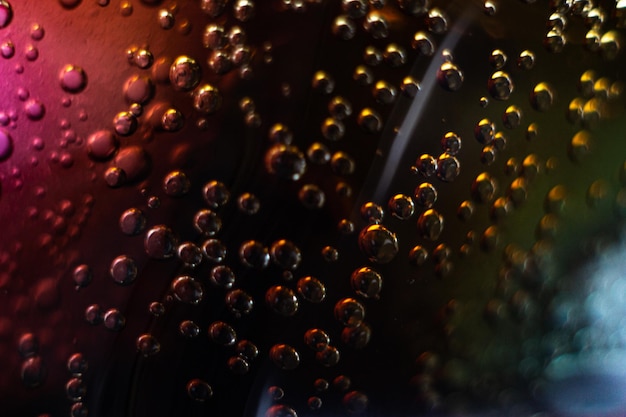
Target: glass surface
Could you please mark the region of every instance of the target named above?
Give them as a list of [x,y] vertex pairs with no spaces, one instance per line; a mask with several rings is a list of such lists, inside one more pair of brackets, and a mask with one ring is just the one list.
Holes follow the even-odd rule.
[[624,219],[626,212],[626,117],[624,96],[626,3],[622,0],[444,0],[0,0],[0,415],[7,416],[457,416],[621,416],[626,414],[626,297]]

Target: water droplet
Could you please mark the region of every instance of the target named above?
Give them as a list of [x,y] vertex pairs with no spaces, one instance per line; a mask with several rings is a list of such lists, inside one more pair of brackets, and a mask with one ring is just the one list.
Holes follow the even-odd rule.
[[207,209],[200,209],[195,215],[193,221],[194,226],[197,231],[208,236],[215,236],[221,229],[222,225],[222,221],[220,217],[216,213],[211,210]]
[[451,62],[445,61],[440,67],[437,74],[437,78],[441,86],[445,89],[449,91],[456,91],[460,89],[463,83],[464,77],[463,73],[456,65]]
[[118,148],[118,141],[114,134],[108,130],[100,130],[91,134],[87,139],[87,150],[88,154],[92,159],[99,160],[105,160],[113,156]]
[[122,285],[128,285],[132,284],[135,280],[138,272],[137,267],[135,261],[131,258],[125,255],[122,255],[117,257],[112,261],[110,266],[109,271],[111,277],[117,284]]
[[70,93],[78,93],[84,90],[87,85],[87,76],[85,72],[81,67],[69,64],[68,64],[63,67],[60,73],[59,77],[61,86],[64,90]]
[[496,184],[494,180],[487,172],[483,172],[477,176],[472,185],[472,195],[475,200],[480,203],[487,203],[493,199],[496,191]]
[[10,23],[12,19],[13,15],[12,7],[11,5],[8,1],[4,0],[0,0],[0,28],[4,28],[8,26]]
[[454,156],[444,152],[445,153],[441,154],[437,160],[436,167],[437,177],[442,181],[447,182],[451,182],[455,180],[460,173],[461,166],[459,160]]
[[71,355],[67,363],[67,368],[70,374],[77,376],[84,374],[88,368],[88,364],[87,360],[82,353],[76,353]]
[[211,262],[215,263],[219,263],[223,262],[227,254],[227,249],[221,241],[217,239],[207,239],[202,245],[202,249],[203,253]]
[[101,307],[97,304],[93,304],[86,307],[84,314],[85,319],[89,324],[93,325],[97,325],[103,322],[103,315]]
[[[269,354],[270,358],[274,363],[278,367],[283,370],[292,370],[297,368],[300,362],[300,358],[298,353],[295,348],[289,345],[285,344],[275,344],[270,350]],[[283,414],[269,414],[269,410],[268,415],[276,416],[276,417],[285,415]],[[293,413],[294,417],[296,415],[294,411]],[[270,410],[275,407],[274,405]]]
[[42,102],[37,99],[30,99],[25,102],[24,106],[24,110],[28,118],[35,121],[43,118],[45,114],[45,107]]
[[142,211],[136,208],[127,209],[120,217],[119,222],[120,229],[123,233],[130,236],[140,234],[144,229],[146,225],[146,219]]
[[225,303],[227,308],[237,317],[248,314],[252,311],[254,305],[253,298],[249,294],[244,291],[240,289],[235,289],[227,293],[225,297]]
[[220,92],[217,88],[209,84],[203,84],[193,91],[193,98],[194,108],[198,111],[204,114],[211,114],[217,111],[221,107],[222,99]]
[[371,262],[380,263],[389,263],[398,254],[398,241],[396,235],[381,225],[373,224],[363,229],[359,235],[359,246],[361,250],[368,258]]
[[175,24],[175,20],[174,16],[169,10],[165,9],[161,9],[158,13],[157,19],[160,27],[163,29],[167,30],[172,28]]
[[202,261],[203,257],[202,250],[195,244],[191,242],[185,242],[180,244],[176,250],[177,255],[180,260],[187,266],[194,268],[198,266]]
[[535,64],[535,54],[531,51],[527,50],[523,50],[520,54],[517,60],[517,66],[522,69],[527,70],[529,70],[533,68]]
[[189,276],[179,276],[172,281],[170,288],[173,293],[175,298],[179,301],[190,304],[198,304],[203,298],[204,294],[204,290],[200,282]]

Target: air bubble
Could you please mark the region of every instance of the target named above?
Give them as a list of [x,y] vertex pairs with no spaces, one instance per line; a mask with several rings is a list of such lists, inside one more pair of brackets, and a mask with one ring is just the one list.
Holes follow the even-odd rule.
[[514,85],[509,75],[505,72],[502,71],[498,71],[492,74],[488,82],[488,91],[492,97],[498,100],[508,100],[514,89]]
[[175,253],[177,240],[171,229],[163,225],[157,225],[147,231],[144,240],[144,248],[147,255],[154,259],[166,259],[172,257]]
[[[276,344],[270,349],[269,356],[273,363],[282,370],[294,370],[300,365],[300,358],[296,349],[289,345],[285,344]],[[268,410],[267,416],[277,416],[291,415],[296,416],[295,411],[291,414],[285,414],[282,410],[280,414],[270,414]],[[275,406],[269,409],[276,407],[285,407],[283,406]]]
[[297,289],[298,293],[301,297],[307,301],[314,303],[320,303],[325,299],[326,295],[326,291],[325,287],[322,282],[315,278],[310,276],[308,276],[300,279],[297,284]]
[[195,229],[199,232],[207,236],[215,236],[221,229],[222,225],[222,221],[218,214],[208,209],[203,209],[196,212],[196,213],[193,219],[193,224]]
[[187,383],[186,388],[188,396],[194,401],[203,402],[207,400],[212,397],[213,391],[211,387],[208,383],[203,380],[199,379],[192,379]]
[[276,175],[281,178],[296,181],[303,175],[306,169],[306,160],[302,152],[297,147],[280,144],[276,144],[269,149],[265,156],[265,164],[268,171],[272,174]]
[[441,154],[437,160],[436,166],[436,170],[437,176],[441,181],[448,182],[452,182],[459,176],[461,168],[459,160],[454,156],[445,152]]
[[337,302],[334,307],[334,315],[337,321],[344,326],[352,327],[356,327],[363,321],[365,314],[365,309],[363,305],[353,298],[344,298]]
[[283,239],[282,239],[273,243],[270,249],[270,255],[273,262],[281,268],[289,270],[296,270],[300,263],[302,258],[301,252],[297,246],[293,242]]
[[122,232],[127,235],[131,236],[140,234],[144,230],[146,223],[146,219],[142,211],[136,208],[130,208],[123,213],[120,217],[119,221],[119,225]]
[[128,256],[122,255],[115,258],[112,262],[110,266],[109,271],[110,275],[114,282],[120,285],[128,285],[132,284],[135,280],[138,272],[136,264],[134,260]]
[[380,263],[388,263],[394,259],[398,252],[398,241],[396,235],[381,225],[377,224],[373,224],[363,229],[359,235],[359,246],[361,250],[368,258],[371,262]]
[[299,305],[297,297],[291,289],[280,285],[271,287],[266,291],[265,298],[266,304],[275,312],[283,316],[294,316],[298,310]]
[[535,110],[543,112],[551,108],[553,104],[555,96],[555,93],[553,89],[548,83],[543,82],[536,85],[533,89],[530,99],[532,105]]
[[137,338],[136,343],[137,350],[145,357],[152,356],[156,354],[160,351],[161,347],[160,343],[157,340],[153,335],[147,334],[143,334]]
[[382,278],[380,274],[374,270],[368,267],[363,267],[354,271],[351,276],[351,284],[353,289],[360,295],[366,298],[378,299],[382,287]]
[[99,160],[106,160],[113,156],[117,150],[119,145],[117,139],[111,131],[107,130],[100,130],[91,134],[87,139],[87,150],[88,154],[92,159]]
[[252,310],[254,306],[254,302],[252,297],[247,293],[240,289],[235,289],[227,293],[225,297],[225,304],[229,311],[235,315],[235,317],[240,317],[243,315],[249,314]]
[[72,277],[77,288],[83,288],[89,285],[93,278],[93,273],[90,267],[86,264],[82,264],[73,269]]
[[431,184],[427,182],[424,182],[417,187],[414,192],[415,200],[416,204],[423,208],[427,209],[433,206],[437,200],[437,191],[435,187]]
[[437,73],[437,78],[441,86],[445,89],[449,91],[456,91],[460,89],[463,83],[464,79],[463,73],[456,65],[451,62],[444,62],[440,67]]
[[108,309],[104,314],[103,319],[104,327],[112,331],[119,331],[124,328],[126,324],[126,320],[123,314],[116,308]]
[[61,72],[59,77],[62,89],[66,91],[72,93],[76,93],[80,92],[84,90],[87,84],[87,76],[85,72],[81,67],[69,64],[64,66]]
[[417,222],[418,229],[422,237],[432,241],[436,241],[439,237],[443,231],[444,225],[444,220],[443,216],[433,209],[429,209],[422,213]]
[[165,194],[171,197],[179,197],[187,194],[191,185],[190,181],[185,173],[181,171],[172,171],[166,175],[163,181],[163,187]]
[[189,276],[179,276],[172,281],[170,285],[170,289],[177,300],[184,303],[191,304],[198,304],[203,298],[204,294],[204,290],[201,283]]
[[268,265],[270,260],[270,256],[267,248],[257,241],[250,240],[245,242],[240,246],[239,255],[241,262],[246,266],[251,268],[262,269],[266,268]]
[[231,326],[226,323],[222,321],[218,321],[211,323],[208,330],[210,339],[216,343],[223,346],[233,346],[237,339],[235,330]]
[[172,85],[179,90],[188,91],[192,90],[199,84],[201,77],[201,68],[194,59],[186,56],[179,56],[171,65],[169,73],[169,78]]
[[0,129],[0,161],[6,160],[12,154],[13,150],[13,141],[11,136],[8,132],[3,129]]
[[411,197],[407,195],[401,194],[397,194],[390,199],[388,203],[388,208],[390,213],[395,217],[401,220],[406,220],[410,218],[414,213],[414,203]]

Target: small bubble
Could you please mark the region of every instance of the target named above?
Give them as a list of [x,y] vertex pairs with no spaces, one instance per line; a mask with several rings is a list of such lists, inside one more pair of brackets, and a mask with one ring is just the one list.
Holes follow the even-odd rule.
[[97,325],[103,322],[103,313],[101,307],[97,304],[93,304],[86,307],[84,314],[85,319],[89,324],[93,325]]
[[28,358],[22,363],[21,370],[21,378],[24,385],[32,388],[40,386],[43,383],[47,376],[47,369],[41,357],[39,356],[33,356]]
[[325,299],[326,295],[326,291],[325,287],[322,282],[315,278],[310,276],[308,276],[300,279],[297,284],[297,290],[299,295],[304,299],[310,302],[315,303],[320,303]]
[[268,289],[265,295],[265,300],[268,306],[275,312],[284,316],[294,316],[298,310],[299,305],[297,297],[291,289],[283,286],[273,286]]
[[333,35],[342,40],[348,40],[353,39],[356,33],[357,28],[354,22],[347,16],[343,15],[339,15],[334,20],[331,28]]
[[83,288],[89,285],[93,278],[93,274],[91,268],[85,264],[81,264],[74,269],[72,276],[77,288]]
[[510,129],[514,129],[518,127],[521,123],[523,113],[521,109],[514,105],[510,105],[505,111],[502,117],[503,122],[504,126]]
[[502,71],[498,71],[492,74],[488,82],[488,91],[492,97],[498,100],[508,100],[514,89],[514,85],[509,75],[505,72]]
[[[3,58],[8,59],[14,56],[15,52],[15,47],[12,41],[10,40],[4,40],[0,45],[0,54],[1,54]],[[2,19],[1,14],[1,8],[0,11],[0,19]],[[0,8],[2,7],[0,2]]]
[[128,285],[132,284],[135,280],[138,272],[137,267],[135,261],[131,258],[125,255],[121,255],[114,259],[111,263],[109,270],[110,275],[114,282],[120,285]]
[[175,20],[174,15],[168,10],[166,9],[162,9],[158,11],[157,21],[158,19],[159,26],[163,29],[167,30],[172,28],[175,24]]
[[437,176],[441,181],[448,182],[452,182],[459,176],[461,167],[458,159],[454,156],[445,152],[438,157],[436,164],[436,170]]
[[236,332],[231,326],[226,323],[222,321],[218,321],[211,323],[208,330],[209,336],[213,342],[223,346],[233,346],[236,341]]
[[192,277],[184,275],[186,276],[179,276],[172,281],[170,285],[170,289],[177,300],[184,303],[191,304],[198,304],[203,298],[204,294],[204,290],[201,283],[196,280]]
[[239,255],[241,262],[248,267],[258,269],[265,269],[268,265],[270,260],[270,256],[267,248],[257,241],[251,240],[245,242],[240,246]]
[[323,350],[316,352],[315,357],[317,362],[322,365],[326,367],[330,367],[334,366],[339,362],[340,358],[340,352],[336,347],[332,346],[326,346]]
[[163,181],[163,187],[165,194],[171,197],[179,197],[187,194],[191,185],[190,181],[185,173],[181,171],[172,171],[166,175]]
[[[300,365],[300,358],[298,353],[295,348],[286,344],[276,344],[270,349],[269,356],[276,366],[283,370],[294,370]],[[269,410],[267,415],[276,416],[276,417],[280,416],[289,415],[281,413],[279,414],[269,414]],[[294,417],[296,415],[294,411],[293,413]],[[270,410],[275,407],[274,405]]]
[[437,240],[443,231],[444,225],[444,220],[443,216],[433,209],[429,209],[421,214],[417,222],[418,229],[423,238],[433,241]]
[[199,84],[201,77],[201,68],[194,59],[186,56],[180,56],[170,65],[169,76],[171,84],[177,89],[185,91],[191,91]]
[[333,78],[329,74],[324,71],[317,71],[313,77],[312,85],[315,90],[319,91],[324,94],[331,94],[335,87],[335,82]]
[[360,113],[357,120],[358,125],[367,133],[374,133],[378,132],[382,129],[383,125],[382,120],[380,116],[377,112],[370,108],[364,108]]
[[118,141],[111,131],[107,130],[100,130],[91,134],[87,139],[87,150],[88,154],[92,159],[99,160],[106,160],[113,156],[117,150],[119,145]]
[[406,96],[410,98],[414,98],[420,90],[420,86],[418,81],[410,76],[406,76],[402,81],[401,90]]
[[529,70],[533,68],[535,64],[535,54],[531,51],[527,50],[523,50],[520,54],[517,60],[517,66],[522,69],[527,70]]
[[572,138],[570,142],[569,149],[569,156],[572,161],[576,162],[580,162],[590,153],[592,144],[592,140],[591,135],[588,131],[583,130],[576,133]]
[[153,316],[158,317],[162,316],[165,312],[166,311],[165,306],[161,303],[156,301],[149,304],[149,311]]
[[330,141],[337,141],[343,137],[345,133],[345,127],[343,123],[339,120],[331,118],[327,118],[322,122],[321,131],[324,138]]
[[138,126],[137,119],[134,114],[126,111],[121,112],[117,113],[113,120],[113,126],[116,133],[121,136],[129,136],[133,134],[136,130]]
[[118,309],[113,308],[108,310],[104,313],[103,320],[104,326],[109,330],[114,331],[118,331],[122,330],[125,326],[126,320],[124,316]]
[[144,248],[147,255],[154,259],[166,259],[171,257],[175,254],[177,241],[171,229],[163,225],[157,225],[147,231],[144,240]]
[[492,51],[490,55],[489,60],[490,64],[496,69],[500,69],[504,67],[507,61],[507,57],[505,53],[502,51],[498,49]]
[[136,208],[130,208],[123,212],[119,220],[119,225],[122,232],[127,235],[131,236],[140,234],[144,229],[146,225],[146,219],[142,211]]
[[211,387],[208,383],[203,380],[199,379],[192,379],[187,383],[186,388],[187,393],[190,398],[195,401],[202,402],[207,400],[212,397],[213,391]]
[[84,374],[88,368],[88,364],[87,360],[82,353],[76,353],[71,355],[67,362],[67,368],[71,375],[78,376]]
[[211,262],[215,263],[219,263],[223,262],[227,254],[227,250],[224,244],[220,240],[216,239],[207,239],[202,245],[202,252]]
[[4,129],[0,129],[0,161],[6,160],[12,154],[13,150],[13,140],[11,135]]
[[360,414],[364,413],[367,409],[369,405],[369,401],[368,397],[364,393],[357,391],[352,391],[344,395],[342,402],[349,414]]
[[235,289],[227,293],[225,297],[225,304],[229,311],[231,311],[236,317],[240,317],[244,315],[249,314],[252,310],[254,306],[254,302],[252,297],[244,291],[240,289]]
[[190,320],[185,320],[180,323],[179,327],[179,331],[181,335],[187,338],[193,338],[197,337],[200,333],[200,328],[197,324]]
[[280,144],[276,144],[269,149],[265,156],[265,166],[270,173],[278,176],[281,178],[297,181],[304,173],[306,169],[306,160],[302,152],[297,147]]
[[160,351],[161,347],[160,343],[157,340],[153,335],[147,334],[143,334],[137,338],[136,343],[137,350],[145,357],[152,356],[156,354]]
[[365,314],[365,309],[363,305],[353,298],[344,298],[337,302],[334,307],[334,316],[338,322],[345,326],[354,327],[358,326],[363,321]]
[[474,134],[479,143],[486,145],[490,144],[493,141],[495,133],[495,125],[488,119],[481,119],[476,125],[474,129]]
[[363,28],[371,35],[373,39],[383,39],[389,37],[389,25],[386,18],[381,14],[375,11],[370,11],[367,15],[363,23]]
[[402,194],[397,194],[390,199],[388,203],[388,208],[391,214],[395,217],[401,220],[406,220],[410,218],[413,214],[415,209],[413,200],[410,196]]
[[537,84],[534,88],[530,98],[532,106],[535,110],[543,112],[547,110],[552,107],[555,97],[555,93],[552,87],[547,83],[544,82]]
[[304,335],[304,341],[306,345],[314,351],[318,352],[324,350],[328,346],[330,342],[330,338],[326,332],[321,329],[317,328],[313,328],[306,331]]
[[317,185],[313,184],[304,184],[298,194],[298,198],[305,208],[312,210],[320,209],[324,206],[326,199],[325,194]]
[[408,257],[410,263],[414,266],[418,267],[423,265],[429,258],[429,254],[425,247],[419,245],[415,245],[410,251]]
[[445,89],[449,91],[456,91],[460,89],[463,83],[464,77],[463,72],[454,64],[450,62],[444,62],[440,67],[437,74],[437,78],[441,86]]
[[260,209],[261,204],[258,198],[254,194],[248,193],[242,193],[237,200],[237,205],[239,210],[243,213],[249,215],[253,215],[257,213]]
[[373,224],[363,229],[359,235],[359,246],[361,250],[368,258],[371,262],[380,263],[389,263],[398,254],[398,241],[396,235],[384,227],[378,224]]
[[28,118],[35,121],[43,118],[45,114],[45,108],[42,102],[37,99],[30,99],[25,102],[24,106],[24,110]]
[[366,298],[371,298],[378,299],[382,286],[382,278],[379,273],[368,267],[363,267],[354,271],[351,276],[351,284],[353,289],[360,295]]
[[431,184],[427,182],[424,182],[415,189],[414,194],[416,204],[423,208],[427,209],[433,206],[437,200],[437,196],[438,196],[436,188]]
[[59,78],[62,89],[70,93],[77,93],[83,91],[87,85],[87,76],[85,72],[81,67],[69,64],[68,64],[63,67],[60,73]]
[[193,224],[195,229],[199,232],[208,236],[215,236],[221,229],[222,225],[222,221],[218,214],[208,209],[202,209],[195,213],[193,220]]
[[302,257],[301,252],[297,246],[293,242],[283,239],[275,242],[271,245],[270,252],[271,259],[275,264],[284,269],[291,270],[296,270],[301,261]]
[[374,82],[374,77],[372,71],[368,68],[364,66],[357,66],[353,74],[353,79],[360,85],[365,86],[370,85]]
[[125,98],[128,103],[146,104],[154,95],[154,85],[149,77],[142,75],[133,75],[126,80],[123,90]]
[[432,56],[435,51],[435,45],[431,35],[427,33],[422,31],[417,31],[414,35],[411,46],[421,54],[427,56]]

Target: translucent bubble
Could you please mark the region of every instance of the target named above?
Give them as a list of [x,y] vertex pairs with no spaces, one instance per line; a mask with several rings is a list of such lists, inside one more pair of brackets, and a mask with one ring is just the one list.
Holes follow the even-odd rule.
[[332,117],[338,120],[343,120],[352,114],[352,106],[348,100],[343,97],[339,96],[335,96],[329,103],[328,110]]
[[535,59],[536,61],[535,54],[531,51],[527,50],[523,50],[520,54],[517,60],[517,66],[522,69],[527,70],[529,70],[533,68],[535,64]]
[[315,278],[310,276],[306,276],[298,280],[297,285],[297,290],[299,295],[304,299],[310,302],[315,303],[320,303],[325,299],[326,295],[326,291],[325,287],[322,282]]
[[408,257],[410,263],[414,266],[418,267],[423,265],[429,257],[427,249],[420,245],[415,245],[410,251]]
[[47,376],[47,369],[41,357],[39,356],[33,356],[26,359],[22,362],[21,371],[21,379],[23,384],[28,387],[32,388],[40,386],[45,380]]
[[441,181],[448,182],[452,182],[457,178],[460,173],[460,163],[458,159],[454,156],[444,152],[445,153],[441,154],[437,160],[436,167],[437,176]]
[[208,383],[203,380],[199,379],[192,379],[187,383],[186,388],[187,393],[190,398],[195,401],[202,402],[207,400],[212,397],[213,391],[211,387]]
[[423,208],[430,208],[434,205],[437,200],[437,191],[435,187],[431,184],[427,182],[424,182],[415,189],[414,194],[416,204]]
[[544,205],[544,207],[547,213],[559,214],[562,213],[565,207],[567,194],[566,188],[562,185],[556,185],[547,193]]
[[109,271],[111,277],[117,284],[122,285],[128,285],[132,284],[135,280],[138,272],[136,264],[134,260],[128,256],[122,255],[117,257],[112,261],[110,266]]
[[10,3],[8,1],[4,0],[0,0],[0,29],[3,28],[7,27],[10,23],[12,19],[13,15],[12,7]]
[[236,356],[232,356],[228,359],[227,364],[230,371],[237,375],[244,375],[249,372],[250,365],[246,359],[238,355]]
[[300,250],[294,243],[285,239],[278,240],[271,245],[270,252],[271,259],[275,264],[284,269],[294,270],[298,267],[301,261],[302,257]]
[[429,177],[433,175],[437,172],[437,160],[432,156],[428,154],[423,154],[415,161],[415,168],[421,175],[425,177]]
[[131,236],[140,234],[144,229],[146,225],[146,219],[142,211],[136,208],[130,208],[123,212],[119,220],[119,225],[122,232],[127,235]]
[[202,245],[202,249],[203,253],[211,262],[215,263],[219,263],[223,262],[227,254],[227,250],[223,243],[219,240],[215,239],[207,239]]
[[371,338],[371,330],[370,326],[365,323],[362,323],[357,326],[353,327],[345,327],[342,332],[341,335],[342,342],[346,345],[354,349],[363,349],[368,345]]
[[123,314],[116,308],[108,309],[104,314],[103,319],[104,327],[112,331],[118,331],[122,330],[125,326],[126,320]]
[[416,50],[421,54],[427,56],[433,56],[435,49],[435,45],[431,35],[423,31],[417,31],[414,35],[411,45]]
[[227,0],[200,0],[200,7],[203,12],[211,17],[217,17],[222,14],[227,4]]
[[233,13],[236,19],[242,22],[248,21],[254,17],[255,13],[255,3],[251,0],[235,0],[235,3],[233,5]]
[[84,374],[88,368],[88,364],[87,360],[82,353],[76,353],[71,355],[67,362],[67,368],[70,373],[71,374],[76,376]]
[[512,181],[511,185],[509,187],[507,194],[509,198],[515,206],[519,206],[526,201],[528,191],[527,190],[527,182],[523,177],[519,177]]
[[239,288],[234,290],[230,291],[226,294],[225,301],[226,307],[237,317],[248,314],[252,311],[254,304],[252,297],[247,293]]
[[552,107],[554,101],[555,95],[554,89],[547,83],[543,82],[536,85],[533,90],[530,97],[531,103],[534,109],[541,112],[546,111]]
[[37,99],[30,99],[25,102],[24,106],[24,110],[28,118],[33,121],[40,120],[44,117],[45,113],[45,107],[41,101]]
[[137,350],[145,357],[152,356],[156,354],[160,351],[161,345],[153,335],[147,334],[143,334],[137,338],[136,343]]
[[422,213],[417,222],[418,230],[423,238],[433,241],[437,240],[441,234],[443,230],[444,224],[444,220],[443,216],[439,214],[435,209],[429,209]]
[[274,405],[268,408],[267,412],[265,413],[265,417],[297,417],[297,414],[295,410],[286,405],[281,404],[277,405]]
[[364,108],[360,113],[357,119],[358,124],[365,132],[370,133],[374,133],[378,132],[382,129],[383,123],[381,118],[379,114],[373,110],[369,108]]
[[217,88],[209,84],[204,84],[195,89],[193,93],[193,103],[196,110],[204,114],[211,114],[217,111],[221,107],[222,99],[220,92]]
[[[139,49],[131,50],[131,54],[129,56],[131,63],[135,65],[141,69],[147,69],[151,67],[154,61],[153,54],[149,50],[142,48]],[[129,10],[132,12],[132,5]]]
[[258,355],[259,351],[256,345],[250,341],[244,339],[237,342],[235,349],[236,353],[250,361],[254,360]]
[[222,224],[221,218],[216,213],[211,210],[207,209],[202,209],[197,212],[194,217],[193,222],[195,229],[199,232],[208,236],[214,236],[221,230]]
[[156,259],[166,259],[171,257],[175,254],[177,242],[177,240],[171,229],[163,225],[157,225],[147,231],[144,240],[144,248],[149,257]]
[[381,14],[375,11],[370,11],[367,15],[363,23],[363,28],[375,39],[383,39],[388,37],[389,33],[389,25],[386,18]]
[[103,315],[101,307],[97,304],[92,304],[85,308],[84,315],[86,322],[92,325],[97,325],[103,322]]
[[148,309],[149,311],[153,316],[158,317],[162,316],[165,312],[166,311],[165,307],[162,303],[158,302],[154,301],[156,302],[151,302]]
[[556,53],[562,52],[563,49],[566,43],[566,40],[561,30],[557,29],[553,29],[548,32],[544,38],[543,42],[544,46],[549,52]]
[[190,181],[185,173],[181,171],[172,171],[167,174],[163,181],[163,188],[166,195],[173,197],[179,197],[187,194],[191,185]]
[[312,85],[314,89],[323,93],[324,94],[331,94],[335,87],[335,81],[327,72],[323,71],[318,71],[313,75]]
[[324,138],[331,141],[336,141],[340,139],[344,136],[345,132],[345,127],[343,123],[339,120],[331,118],[327,118],[322,122],[321,131]]
[[180,323],[179,327],[179,331],[181,335],[187,338],[193,338],[197,337],[200,333],[200,329],[197,324],[190,320],[185,320]]
[[87,76],[84,70],[80,67],[70,64],[66,64],[63,68],[60,73],[59,80],[60,78],[61,87],[66,91],[70,93],[76,93],[80,92],[86,88],[87,82]]
[[350,18],[354,19],[358,19],[364,17],[368,11],[369,5],[366,0],[342,0],[341,4],[343,12],[347,14]]
[[443,151],[453,156],[457,154],[461,149],[462,145],[462,141],[460,136],[453,131],[448,132],[441,138],[440,143]]
[[13,148],[13,141],[11,136],[8,132],[3,129],[0,129],[0,161],[8,158],[12,154]]
[[149,77],[141,75],[133,75],[126,80],[123,90],[125,98],[128,103],[133,103],[144,104],[151,100],[154,95],[154,85]]
[[353,298],[345,298],[340,300],[335,304],[334,313],[336,320],[344,326],[355,327],[359,325],[363,321],[365,314],[365,309],[363,305]]
[[32,333],[24,333],[20,338],[18,342],[18,350],[22,358],[25,358],[33,356],[38,353],[39,347],[39,341],[36,335]]
[[281,178],[297,181],[304,173],[306,169],[306,161],[302,152],[297,147],[280,144],[276,144],[269,149],[265,156],[265,164],[267,169],[270,173],[278,176]]
[[321,329],[317,328],[313,328],[306,331],[304,335],[304,341],[307,346],[313,350],[317,352],[324,350],[328,346],[330,342],[330,337]]
[[368,267],[363,267],[354,271],[351,276],[351,284],[353,289],[360,295],[366,298],[371,298],[378,299],[382,287],[382,278],[380,274],[374,270]]
[[490,144],[493,141],[495,133],[495,126],[490,120],[485,118],[480,120],[476,125],[474,129],[474,133],[475,137],[481,144],[486,145]]
[[588,31],[585,35],[584,45],[589,51],[595,52],[599,50],[601,37],[602,35],[597,29],[593,28]]
[[296,296],[292,290],[286,287],[278,285],[279,286],[273,286],[268,289],[265,295],[266,304],[275,312],[284,316],[292,316],[297,313],[299,304]]
[[100,130],[91,134],[87,139],[87,152],[90,157],[97,160],[105,160],[113,156],[118,148],[118,141],[111,131],[107,130]]
[[208,332],[209,332],[209,336],[213,342],[223,346],[233,346],[236,341],[236,332],[231,326],[224,322],[220,321],[217,321],[210,324]]
[[590,153],[591,149],[592,141],[591,135],[588,131],[582,130],[575,134],[572,138],[570,142],[569,149],[569,156],[572,161],[576,162],[580,162]]
[[123,136],[129,136],[136,132],[138,125],[135,115],[130,112],[123,111],[116,114],[113,120],[113,126],[114,130],[118,135]]
[[175,24],[175,20],[174,16],[169,10],[165,9],[162,9],[158,11],[157,19],[160,27],[163,29],[167,30],[172,28]]
[[198,266],[202,261],[203,257],[202,250],[198,246],[191,242],[184,242],[177,247],[176,252],[178,258],[187,266],[194,268]]
[[[7,59],[13,57],[15,53],[15,47],[12,41],[8,40],[4,41],[0,44],[0,54],[3,58]],[[0,18],[1,20],[1,15]]]
[[388,208],[390,213],[395,217],[401,220],[406,220],[410,218],[413,214],[415,209],[413,201],[411,197],[403,194],[398,194],[390,198],[388,204]]
[[178,109],[172,108],[167,108],[161,116],[160,127],[165,131],[170,132],[174,132],[178,131],[183,128],[184,122],[184,118],[182,114]]
[[280,123],[276,123],[270,127],[268,134],[268,139],[273,143],[279,143],[285,145],[290,145],[293,140],[293,134],[288,126]]
[[326,346],[323,350],[316,352],[315,357],[317,362],[326,367],[330,367],[334,366],[339,362],[340,358],[340,353],[338,349],[333,346]]
[[396,235],[381,225],[377,224],[373,224],[363,229],[359,235],[359,246],[361,250],[368,258],[371,262],[380,263],[389,263],[398,254],[398,241]]
[[621,50],[621,45],[622,41],[618,32],[614,30],[611,30],[602,35],[600,42],[600,48],[603,57],[607,60],[613,60],[617,57]]
[[483,172],[476,177],[472,184],[472,196],[477,202],[482,203],[486,203],[490,201],[494,198],[496,190],[496,184],[494,179],[487,172]]
[[172,85],[179,90],[190,91],[196,87],[199,83],[201,78],[201,68],[194,59],[186,56],[179,56],[171,65],[169,73],[169,78]]
[[368,68],[364,66],[357,66],[353,74],[353,79],[359,84],[363,86],[371,85],[374,81],[374,77],[372,71]]
[[372,93],[376,101],[383,104],[389,104],[393,103],[397,95],[397,90],[394,86],[383,80],[379,80],[373,87]]
[[204,290],[200,282],[189,276],[179,276],[172,281],[170,285],[170,289],[177,300],[189,304],[198,304],[203,298],[204,294]]
[[508,73],[502,71],[498,71],[493,73],[488,81],[488,91],[492,97],[498,100],[507,100],[510,96],[514,89],[514,85]]
[[307,404],[311,410],[319,410],[322,406],[322,400],[320,397],[316,396],[312,396],[308,398],[307,403]]
[[83,288],[89,285],[93,278],[93,274],[91,269],[87,264],[83,264],[76,267],[73,271],[72,276],[77,288]]
[[325,203],[326,199],[325,194],[321,188],[314,184],[306,184],[299,190],[298,197],[303,206],[311,210],[319,209],[323,207]]
[[463,73],[456,65],[451,62],[445,61],[440,67],[437,73],[437,78],[441,86],[445,89],[449,91],[456,91],[460,89],[463,83],[464,77]]
[[331,30],[333,34],[338,38],[344,40],[349,40],[353,38],[356,34],[357,28],[355,24],[348,16],[344,15],[339,15],[334,19]]
[[364,413],[367,409],[369,404],[369,400],[367,396],[363,393],[359,391],[352,391],[344,395],[342,402],[348,413],[353,414],[360,414]]
[[269,354],[270,358],[274,364],[283,370],[292,370],[297,368],[300,362],[300,358],[298,353],[295,348],[289,345],[285,344],[275,344],[270,350]]
[[420,90],[420,86],[418,81],[410,76],[406,76],[402,81],[401,86],[401,90],[405,96],[410,98],[414,98]]
[[503,122],[504,126],[510,129],[518,128],[521,123],[523,113],[519,107],[514,105],[507,107],[502,117]]

